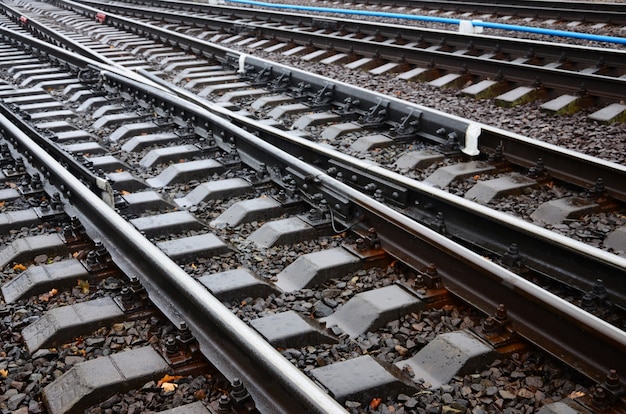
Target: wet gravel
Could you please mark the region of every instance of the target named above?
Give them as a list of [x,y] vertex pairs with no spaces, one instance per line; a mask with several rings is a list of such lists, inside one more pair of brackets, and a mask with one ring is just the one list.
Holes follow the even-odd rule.
[[[275,4],[281,4],[300,5],[314,7],[343,9],[372,12],[382,12],[392,14],[424,16],[440,18],[467,20],[481,20],[486,22],[547,29],[559,31],[584,33],[602,36],[615,37],[624,37],[625,29],[620,25],[588,23],[581,21],[547,20],[539,17],[531,18],[508,15],[478,14],[462,13],[437,9],[396,7],[395,5],[388,6],[368,5],[364,6],[358,3],[345,3],[329,0],[312,1],[290,0],[279,0],[271,3]],[[550,42],[556,42],[595,47],[616,48],[625,48],[626,45],[592,40],[571,38],[562,36],[549,36],[540,34],[491,28],[483,28],[483,35],[503,36]],[[422,27],[439,30],[457,31],[457,25],[408,19],[345,14],[341,13],[321,13],[303,10],[299,10],[295,13],[303,14],[332,16],[337,18],[372,21],[383,23]],[[274,11],[277,9],[271,7],[266,10]]]
[[[0,338],[2,346],[0,353],[0,412],[36,413],[44,412],[39,398],[41,389],[76,363],[110,353],[157,342],[172,331],[173,326],[153,319],[145,319],[113,325],[54,349],[42,350],[30,356],[21,343],[19,331],[42,315],[43,310],[94,298],[107,293],[98,285],[86,292],[78,286],[46,298],[38,296],[20,301],[1,312]],[[382,396],[380,401],[362,402],[347,401],[345,405],[350,412],[411,413],[532,413],[545,404],[573,395],[588,394],[589,383],[557,362],[532,348],[527,351],[496,361],[479,373],[456,377],[438,391],[421,390],[412,395]],[[482,316],[461,305],[451,305],[407,315],[374,332],[352,339],[340,334],[338,344],[280,350],[291,362],[308,372],[314,368],[369,353],[382,361],[395,362],[414,354],[438,334],[480,325]],[[247,298],[229,304],[231,310],[246,321],[287,310],[294,310],[305,316],[325,317],[359,292],[400,282],[412,284],[414,275],[399,266],[364,270],[332,280],[319,292],[308,289],[261,298]],[[239,249],[240,254],[229,254],[184,265],[191,274],[198,276],[244,266],[268,280],[274,280],[277,273],[302,254],[340,245],[346,238],[341,234],[306,242],[260,250],[245,241],[245,236],[258,229],[263,222],[252,222],[233,229],[216,229],[217,235]],[[383,90],[397,90],[396,95],[467,113],[478,118],[490,116],[505,124],[528,129],[528,118],[546,123],[539,127],[547,137],[552,130],[561,132],[574,116],[557,127],[551,125],[554,120],[539,112],[496,109],[496,114],[476,113],[478,108],[467,109],[467,100],[450,91],[421,90],[422,84],[399,84],[394,80],[343,71],[339,68],[312,65],[315,70],[324,70],[325,74]],[[175,391],[166,391],[153,381],[132,392],[117,395],[85,411],[89,413],[125,413],[154,412],[199,400],[209,402],[220,394],[209,390],[220,387],[219,381],[209,376],[191,376],[177,379]],[[238,199],[203,202],[192,211],[205,221],[216,217]],[[1,238],[0,247],[25,234],[38,234],[57,230],[46,226],[23,229]],[[504,199],[497,202],[519,205],[514,213],[524,217],[539,196],[527,193],[528,203]],[[614,221],[616,226],[624,224],[624,216],[607,214],[600,217],[600,222],[589,219],[599,232],[605,232],[604,222]],[[618,155],[616,149],[624,149],[624,127],[618,124],[618,146],[602,150],[623,162],[624,150]],[[174,186],[162,190],[172,198],[185,194],[191,189]],[[10,279],[21,270],[8,267],[2,270],[2,282]],[[577,220],[558,230],[578,233],[582,224]],[[578,126],[581,142],[595,136]],[[392,160],[396,153],[377,152],[376,158]],[[302,62],[281,56],[281,60],[302,67]],[[41,262],[61,260],[47,257]],[[155,173],[144,170],[145,177]],[[20,205],[17,201],[6,208]],[[127,161],[137,161],[131,156]]]

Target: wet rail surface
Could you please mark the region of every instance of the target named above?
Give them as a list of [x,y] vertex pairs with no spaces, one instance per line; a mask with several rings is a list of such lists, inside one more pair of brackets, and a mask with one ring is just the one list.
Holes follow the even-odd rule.
[[[545,109],[561,113],[583,108],[594,102],[607,106],[619,103],[624,93],[624,51],[609,45],[605,48],[593,48],[518,39],[507,36],[487,36],[456,33],[452,30],[431,30],[398,24],[377,24],[364,21],[266,10],[187,4],[175,6],[171,3],[145,2],[142,9],[137,10],[137,4],[125,5],[120,3],[100,4],[85,2],[83,3],[114,13],[157,21],[180,22],[182,26],[202,27],[206,32],[215,31],[214,37],[221,35],[239,35],[240,39],[229,36],[231,44],[241,43],[294,55],[302,55],[305,59],[345,65],[351,68],[380,74],[388,73],[408,81],[423,81],[441,88],[459,88],[463,93],[480,99],[494,97],[497,105],[510,106],[538,99],[546,99]],[[176,8],[176,12],[168,12],[168,5]]]
[[[530,218],[534,222],[555,226],[594,213],[615,215],[614,226],[606,228],[605,237],[595,231],[579,230],[578,235],[604,239],[604,248],[623,251],[620,222],[621,206],[604,192],[621,199],[623,168],[614,164],[598,162],[498,132],[493,133],[473,123],[442,115],[418,106],[337,84],[331,84],[326,80],[251,58],[243,65],[225,49],[218,49],[226,66],[218,60],[198,61],[194,56],[137,38],[128,39],[124,33],[106,33],[99,48],[106,57],[109,42],[122,43],[134,51],[111,51],[111,61],[116,59],[130,68],[141,66],[156,73],[163,69],[164,77],[182,86],[180,93],[215,100],[223,110],[212,109],[277,145],[289,147],[291,152],[323,169],[333,176],[401,209],[409,216],[510,266],[523,264],[537,274],[576,283],[584,291],[591,289],[600,275],[609,288],[612,298],[620,303],[623,290],[619,288],[622,270],[612,257],[601,254],[594,262],[582,263],[576,250],[572,253],[568,241],[550,239],[546,244],[537,244],[538,228],[517,223],[512,231],[507,214],[493,218],[490,210],[476,211],[480,206],[438,193],[436,188],[446,188],[470,200],[492,204],[508,195],[537,189],[533,196],[546,201],[534,205]],[[317,141],[356,155],[393,148],[398,156],[389,167],[415,178],[421,178],[426,185],[411,180],[409,184],[401,177],[367,164],[309,145],[309,141]],[[469,129],[478,129],[482,154],[467,161],[466,153],[479,150],[461,142]],[[591,187],[573,193],[566,188],[552,192],[555,177],[573,183],[587,182]],[[456,188],[454,182],[462,182],[469,177],[478,181],[463,189]],[[249,73],[237,74],[247,66]],[[262,125],[274,127],[270,133]],[[162,60],[160,67],[152,62]]]
[[615,24],[623,24],[626,20],[624,12],[618,2],[604,2],[584,1],[580,2],[570,1],[555,1],[519,0],[495,3],[476,1],[461,1],[443,2],[435,0],[416,1],[408,0],[390,2],[383,0],[370,0],[360,3],[368,6],[413,8],[426,10],[453,11],[460,13],[472,13],[476,14],[483,13],[498,16],[517,16],[529,18],[536,18],[565,20],[575,22],[583,21],[604,24],[608,22]]
[[[19,116],[37,129],[72,155],[65,165],[116,209],[139,231],[123,230],[127,224],[105,206],[89,199],[90,190],[71,180],[47,196],[31,198],[41,219],[63,230],[54,244],[70,244],[83,226],[103,239],[117,265],[137,275],[152,299],[179,325],[182,318],[204,347],[206,316],[182,316],[170,297],[158,296],[180,283],[188,289],[181,302],[206,300],[204,288],[221,298],[274,347],[291,349],[286,354],[297,365],[311,366],[309,374],[343,404],[357,400],[365,407],[381,395],[407,393],[448,381],[447,376],[429,378],[426,385],[411,383],[411,375],[399,376],[385,361],[425,379],[419,360],[433,358],[431,353],[443,343],[469,344],[468,354],[480,351],[483,367],[494,354],[495,344],[510,346],[509,327],[531,339],[536,328],[525,330],[523,326],[528,305],[513,298],[530,287],[510,273],[461,248],[454,261],[437,252],[458,248],[446,239],[411,222],[406,217],[384,207],[300,161],[289,164],[253,136],[166,91],[141,86],[112,70],[98,73],[76,70],[27,81],[18,76],[19,84],[6,85],[8,100],[33,94],[23,89],[33,87],[45,94],[45,88],[52,91],[39,107],[24,107],[30,102],[20,102]],[[443,290],[442,286],[493,314],[492,318],[479,318],[473,330],[463,330],[434,338],[431,345],[408,343],[386,334],[398,318],[419,318],[422,311],[453,301]],[[5,176],[28,196],[30,189],[60,181],[63,169],[29,143],[26,124],[16,130],[5,124]],[[381,328],[386,347],[395,349],[381,361],[367,354],[347,359],[338,350],[355,346],[349,341]],[[15,246],[45,244],[42,240],[19,239],[2,252],[10,261],[3,267],[19,274],[22,265],[42,266],[41,259],[14,256]],[[81,266],[96,272],[104,260],[102,247],[86,247]],[[617,391],[619,380],[609,371],[617,358],[607,354],[607,367],[596,377],[601,384],[606,374],[609,394]],[[307,344],[336,342],[328,354],[300,359]],[[21,163],[45,162],[39,178],[10,154],[25,146],[30,150]],[[500,300],[461,294],[462,289],[476,292],[477,287],[495,289],[506,306],[498,308]],[[36,65],[38,53],[20,55],[7,50],[12,64]],[[60,206],[80,213],[82,225],[67,217],[54,220],[46,211],[60,215]],[[84,110],[56,113],[50,108],[55,102],[80,104]],[[260,406],[272,411],[261,386],[254,385],[253,395]],[[78,367],[45,391],[51,395],[82,368]],[[502,278],[492,286],[478,275],[487,269]],[[168,370],[150,350],[145,358],[159,369]],[[276,245],[293,246],[285,259],[277,257]],[[146,273],[172,276],[175,280],[163,283],[148,277]],[[476,287],[462,286],[475,266]],[[547,296],[578,318],[584,313]],[[377,373],[375,382],[357,381],[364,373]],[[327,331],[306,322],[311,318],[332,327]],[[264,302],[275,302],[271,312],[255,310]],[[294,378],[283,372],[275,380],[285,382]],[[175,344],[185,343],[188,334],[178,334]],[[37,294],[50,294],[52,287],[45,284]],[[157,250],[139,241],[147,239],[159,246]],[[128,290],[141,291],[135,279]],[[423,257],[410,247],[418,243]],[[517,288],[497,288],[504,282]],[[369,334],[366,341],[381,342]],[[564,324],[557,318],[551,328]],[[368,318],[353,319],[355,312]],[[135,358],[122,352],[118,358]],[[76,112],[91,115],[74,118]],[[280,326],[293,327],[281,333]],[[99,222],[107,215],[106,227]],[[348,379],[355,387],[344,387]],[[464,277],[453,276],[463,269]],[[340,375],[351,371],[350,379]],[[394,258],[406,264],[393,264]],[[259,147],[271,152],[256,152]]]

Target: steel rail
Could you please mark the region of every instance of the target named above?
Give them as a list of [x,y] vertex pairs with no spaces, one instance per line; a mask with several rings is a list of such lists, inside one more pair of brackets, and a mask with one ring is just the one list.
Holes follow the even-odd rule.
[[[584,22],[603,23],[609,23],[617,25],[626,24],[626,14],[621,3],[593,2],[546,1],[536,0],[510,0],[505,3],[471,1],[411,0],[366,0],[354,2],[352,8],[357,9],[369,8],[373,6],[389,6],[413,9],[423,8],[447,11],[451,10],[460,13],[470,12],[476,14],[510,15],[520,17],[527,17],[573,21],[580,21],[582,12]],[[176,8],[183,7],[187,10],[192,10],[195,4],[191,2],[182,2],[170,0],[157,0],[158,2]],[[123,0],[127,3],[144,5],[154,3],[154,0]]]
[[626,24],[626,14],[621,3],[595,2],[546,1],[538,0],[508,0],[504,3],[454,0],[450,1],[434,0],[366,0],[362,3],[367,5],[386,6],[391,4],[397,7],[424,8],[442,10],[453,10],[459,13],[470,12],[477,14],[491,14],[503,16],[510,15],[520,17],[526,17],[572,21],[580,21],[582,13],[582,21],[593,23],[609,23],[617,25]]
[[[332,31],[361,33],[363,37],[372,36],[398,40],[407,43],[423,44],[427,47],[444,44],[474,55],[481,53],[499,53],[505,56],[523,57],[530,54],[554,62],[575,58],[577,64],[581,63],[591,67],[601,63],[610,67],[623,67],[626,52],[612,48],[583,47],[574,45],[499,36],[467,34],[456,31],[440,30],[398,24],[382,23],[336,17],[328,17],[283,11],[279,12],[268,10],[212,4],[181,2],[173,2],[165,0],[137,0],[123,2],[148,6],[169,8],[173,10],[195,13],[201,13],[203,17],[191,16],[185,22],[191,24],[200,23],[205,19],[210,19],[215,28],[226,30],[232,27],[221,18],[226,17],[230,20],[241,19],[238,28],[244,32],[248,24],[273,23],[306,28],[310,27]],[[123,6],[123,4],[103,5],[91,0],[84,0],[80,3],[96,5],[101,8],[124,9],[131,13],[142,14],[136,8]],[[211,19],[210,16],[217,16],[219,19]]]
[[[127,3],[170,8],[174,10],[203,14],[205,19],[211,16],[226,17],[231,20],[242,19],[239,28],[245,31],[247,23],[275,23],[335,31],[361,33],[363,37],[372,36],[398,40],[407,43],[415,43],[433,46],[444,44],[474,55],[481,53],[499,53],[505,56],[523,57],[530,54],[554,62],[575,58],[578,64],[582,63],[592,67],[600,62],[611,67],[619,67],[624,65],[625,52],[611,48],[598,48],[523,39],[511,37],[467,34],[456,31],[431,29],[400,24],[382,23],[336,17],[328,17],[298,13],[291,13],[284,10],[280,12],[276,11],[224,5],[210,5],[202,3],[176,2],[165,0],[138,0],[123,2]],[[219,20],[213,22],[217,27],[228,28],[225,21],[221,27]],[[98,4],[90,0],[82,0],[83,3]],[[192,18],[189,23],[197,22]],[[120,8],[119,4],[114,8]]]
[[[118,82],[127,95],[131,95],[130,89],[135,90],[129,99],[141,99],[158,107],[161,102],[178,107],[181,119],[195,115],[197,133],[212,134],[226,150],[232,150],[231,138],[236,141],[238,152],[254,166],[267,165],[290,169],[297,173],[300,183],[315,184],[306,191],[321,192],[325,196],[343,203],[342,212],[349,211],[354,215],[367,217],[369,226],[380,227],[385,246],[394,255],[417,267],[433,261],[440,263],[432,248],[440,252],[453,251],[461,262],[447,258],[441,262],[441,273],[445,284],[451,286],[451,290],[488,313],[492,313],[496,303],[511,303],[516,329],[531,341],[578,368],[600,382],[609,369],[623,370],[624,332],[590,316],[581,310],[553,296],[464,248],[456,251],[457,247],[452,241],[425,228],[404,215],[388,207],[383,207],[357,191],[334,180],[308,164],[284,153],[261,139],[239,129],[228,120],[211,114],[194,104],[168,94],[163,94],[163,90],[126,79],[123,74],[102,72],[102,76],[113,86]],[[151,287],[148,291],[155,292],[164,286],[156,286],[163,282],[165,289],[178,285],[179,280],[171,281],[165,274],[181,272],[177,266],[163,263],[163,257],[157,255],[158,260],[148,257],[156,248],[142,238],[139,251],[130,249],[131,240],[118,241],[123,245],[110,247],[122,264],[137,273],[164,275],[157,281],[145,281]],[[114,231],[124,227],[122,219],[115,215],[120,222],[98,230],[105,235],[109,243],[116,241]],[[536,327],[530,319],[530,309],[550,326]],[[430,253],[420,258],[407,248],[419,241],[421,250]],[[89,228],[102,219],[102,213],[91,211]],[[592,333],[589,340],[572,343],[571,339],[584,332]],[[138,265],[125,255],[130,251],[147,260]],[[186,319],[168,302],[166,313]],[[198,327],[203,324],[194,315],[190,315],[191,326]],[[498,292],[497,298],[483,296],[482,290]],[[549,346],[547,337],[556,335],[556,348]],[[529,295],[538,301],[531,306],[524,301]],[[403,233],[399,234],[397,228],[388,227],[393,223],[401,224]],[[459,269],[463,269],[461,277],[452,274]],[[191,290],[190,294],[194,302],[198,299]],[[72,197],[75,206],[82,203]],[[547,297],[552,303],[542,303]],[[77,191],[73,187],[69,192],[73,194]],[[83,185],[79,192],[87,191]],[[497,269],[494,276],[491,268]],[[182,286],[189,288],[186,281]],[[162,304],[168,301],[161,299]]]
[[[517,243],[526,266],[535,271],[575,285],[582,290],[588,291],[599,277],[605,281],[611,297],[620,304],[626,304],[623,282],[624,265],[616,256],[589,247],[522,221],[415,182],[408,182],[397,175],[370,165],[368,173],[362,175],[363,186],[373,180],[383,189],[392,184],[406,192],[405,200],[400,204],[393,196],[393,191],[383,191],[387,201],[418,221],[425,223],[433,221],[436,213],[443,212],[449,235],[462,243],[503,256],[512,243]],[[543,158],[549,173],[555,177],[570,181],[577,181],[588,186],[593,185],[599,177],[603,177],[607,188],[615,196],[624,196],[614,191],[620,189],[624,192],[623,182],[626,172],[625,167],[579,154],[550,145],[481,125],[480,146],[494,151],[499,144],[503,144],[505,157],[521,165],[531,166],[539,158]],[[357,162],[337,155],[327,155],[313,147],[305,149],[305,144],[292,144],[288,135],[279,130],[269,133],[259,125],[252,125],[250,121],[222,109],[212,110],[242,125],[255,128],[263,138],[278,146],[288,146],[293,153],[325,169],[336,166],[332,160],[337,160],[346,165],[358,165],[359,170],[364,167]],[[356,97],[368,106],[375,104],[377,98],[389,101],[389,113],[396,113],[398,119],[408,113],[408,103],[338,82],[333,82],[337,101],[349,97]],[[422,130],[430,136],[443,126],[449,131],[452,125],[459,125],[454,130],[461,133],[471,124],[478,124],[412,104],[411,108],[421,113]],[[289,72],[293,84],[303,82],[320,86],[329,81],[315,75],[244,55],[244,65],[251,65],[260,69],[272,64],[277,72]],[[145,78],[172,90],[172,86],[144,72]],[[178,88],[177,93],[193,101],[193,94]],[[574,180],[570,177],[574,172],[585,175]],[[541,234],[544,242],[538,243],[535,234]],[[586,257],[581,257],[578,251],[586,251]]]
[[78,52],[81,55],[86,57],[91,60],[113,66],[119,66],[113,61],[105,57],[101,54],[94,52],[83,46],[79,43],[61,34],[55,30],[31,18],[27,18],[23,21],[24,15],[15,9],[4,3],[0,3],[0,10],[10,19],[26,28],[37,38],[51,45],[74,52]]
[[[448,237],[467,246],[471,246],[474,251],[486,251],[501,257],[505,254],[512,243],[516,243],[525,267],[538,273],[572,285],[585,292],[591,290],[599,277],[604,281],[610,298],[621,306],[626,307],[626,281],[623,276],[626,269],[626,259],[550,231],[505,213],[502,213],[390,171],[370,161],[363,161],[337,151],[245,117],[201,98],[186,90],[171,85],[140,69],[139,73],[181,97],[227,119],[236,125],[255,133],[265,141],[325,171],[334,168],[349,168],[358,178],[357,182],[347,181],[348,185],[363,192],[368,184],[373,183],[381,190],[386,202],[407,216],[425,225],[432,223],[437,213],[443,213]],[[606,167],[621,170],[621,174],[626,176],[626,168],[606,163]],[[561,151],[557,147],[544,143],[546,150]],[[565,149],[565,154],[577,155]],[[488,126],[482,125],[483,130],[489,130]],[[403,195],[395,198],[394,192]],[[528,140],[523,137],[519,137],[523,141]]]
[[[189,275],[102,200],[49,153],[54,146],[43,147],[22,132],[22,125],[15,125],[0,113],[0,124],[7,138],[41,165],[45,166],[45,176],[59,188],[64,188],[64,195],[72,205],[68,213],[77,215],[91,237],[101,240],[120,269],[127,274],[139,277],[151,300],[174,323],[186,322],[200,343],[202,353],[223,373],[230,378],[241,377],[248,381],[246,385],[261,412],[284,413],[304,412],[317,413],[346,413],[340,405],[286,359],[254,330],[244,323],[197,281]],[[205,118],[213,123],[215,127],[234,132],[234,127],[222,118],[205,113]],[[163,96],[163,90],[150,87],[150,93]],[[179,106],[188,106],[183,102],[179,102]],[[133,80],[125,79],[132,85]]]
[[[496,72],[503,82],[515,82],[536,83],[546,88],[574,94],[587,93],[602,100],[620,101],[626,94],[626,81],[618,76],[611,76],[506,60],[467,54],[459,54],[419,47],[410,47],[341,36],[300,31],[293,28],[269,27],[263,23],[226,21],[222,19],[211,19],[204,16],[185,16],[177,14],[164,15],[161,10],[147,10],[119,5],[101,5],[90,0],[82,2],[97,5],[104,10],[122,11],[136,17],[173,22],[228,32],[236,25],[240,31],[248,30],[256,36],[282,42],[336,51],[419,66],[436,68],[454,72],[462,71],[474,75],[493,77]],[[538,43],[535,50],[530,41],[518,42],[491,37],[454,34],[445,35],[442,31],[433,33],[441,36],[436,40],[431,37],[430,41],[437,45],[450,38],[464,50],[472,41],[477,48],[496,50],[521,56],[530,55],[529,62],[534,58],[543,59],[547,57],[555,62],[587,55],[585,48],[573,46],[563,47],[556,44]],[[401,26],[389,26],[356,21],[339,21],[346,30],[358,31],[366,35],[375,36],[383,34],[392,38],[400,36],[408,42],[421,43],[426,32]],[[625,66],[626,52],[609,49],[591,48],[585,60],[591,66],[608,64],[607,59],[618,68]],[[298,15],[292,15],[291,20],[297,19]],[[285,13],[283,23],[288,19]],[[239,11],[234,9],[232,16]],[[509,48],[502,50],[503,45]]]
[[[229,61],[237,65],[243,56],[245,64],[259,71],[269,68],[277,75],[281,73],[290,73],[290,85],[295,86],[302,82],[309,84],[315,89],[321,89],[327,85],[333,85],[334,102],[342,102],[348,98],[360,100],[360,108],[369,108],[381,101],[388,103],[387,112],[390,121],[399,123],[415,109],[419,111],[420,119],[420,130],[418,134],[423,139],[441,143],[446,140],[437,132],[444,128],[447,134],[456,134],[461,147],[465,146],[466,130],[473,122],[425,107],[358,88],[289,67],[253,57],[239,52],[169,30],[158,28],[118,16],[110,15],[106,18],[115,26],[139,34],[162,40],[163,42],[224,63]],[[623,184],[626,169],[613,163],[558,148],[554,146],[494,128],[482,128],[479,145],[483,151],[494,152],[499,145],[503,145],[504,157],[522,166],[528,167],[535,166],[538,159],[543,158],[548,173],[558,179],[588,188],[593,187],[599,178],[603,179],[607,194],[626,202],[626,188]],[[70,7],[79,12],[93,17],[101,10],[66,0],[53,0],[62,7]]]
[[[436,263],[444,285],[455,294],[487,313],[493,313],[498,304],[505,302],[515,330],[525,338],[600,382],[611,368],[624,373],[626,362],[622,357],[626,349],[626,333],[547,292],[390,208],[379,203],[253,135],[233,125],[228,120],[210,113],[196,105],[171,95],[163,95],[161,90],[126,79],[121,75],[106,72],[102,75],[112,83],[131,85],[145,96],[159,95],[162,99],[207,123],[218,144],[226,150],[233,150],[232,139],[241,158],[253,167],[263,164],[270,168],[289,169],[300,183],[307,182],[309,187],[299,190],[310,195],[317,193],[341,199],[355,215],[364,218],[360,226],[376,228],[385,250],[418,270],[430,263]],[[13,141],[46,167],[51,181],[63,185],[69,192],[70,201],[84,220],[84,224],[90,234],[101,239],[120,268],[130,274],[138,275],[152,298],[172,320],[185,321],[199,339],[203,350],[212,359],[220,352],[222,364],[237,347],[238,359],[234,364],[238,375],[244,372],[256,380],[251,387],[262,387],[270,396],[277,386],[306,406],[308,412],[344,412],[337,404],[211,295],[164,254],[84,186],[50,155],[45,148],[41,148],[2,116],[6,134],[13,136]],[[250,364],[263,368],[271,375],[271,379],[244,369]],[[261,409],[271,407],[269,396],[256,389],[256,399],[264,400]],[[208,337],[222,345],[231,345],[226,350],[207,347]],[[571,340],[584,334],[584,340]]]

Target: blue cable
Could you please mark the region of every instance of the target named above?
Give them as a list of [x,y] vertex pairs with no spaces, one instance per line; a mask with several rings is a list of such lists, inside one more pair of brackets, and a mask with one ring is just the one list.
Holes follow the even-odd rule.
[[[245,4],[264,7],[284,9],[300,10],[327,13],[346,14],[400,19],[432,22],[459,25],[463,20],[459,19],[392,13],[330,8],[295,5],[277,4],[247,0],[225,0],[229,2]],[[539,28],[477,21],[471,20],[473,26],[480,27],[540,34],[544,35],[564,37],[588,40],[606,43],[626,44],[626,38],[606,36],[575,32]]]

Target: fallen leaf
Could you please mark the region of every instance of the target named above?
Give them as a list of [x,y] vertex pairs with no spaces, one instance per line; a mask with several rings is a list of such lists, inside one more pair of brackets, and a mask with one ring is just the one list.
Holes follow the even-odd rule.
[[582,397],[586,395],[584,392],[580,391],[572,391],[567,397],[567,398],[574,399]]
[[82,293],[84,294],[88,294],[90,290],[90,288],[89,281],[85,280],[80,280],[79,278],[77,285],[81,290]]
[[167,383],[178,380],[184,378],[181,376],[174,376],[167,374],[166,374],[158,381],[157,386],[157,387],[161,387],[163,385],[161,384]]
[[179,385],[172,383],[166,382],[162,384],[161,384],[160,388],[164,391],[166,392],[170,392],[175,390],[178,386]]
[[1,201],[0,203],[0,207],[4,207],[5,205],[5,201]]
[[51,297],[48,293],[45,293],[38,296],[38,299],[43,302],[48,302]]
[[8,370],[4,369],[1,369],[0,372],[0,376],[4,377],[2,378],[7,378],[8,376]]
[[25,271],[26,269],[26,267],[22,264],[20,263],[13,266],[13,270],[18,271]]
[[380,404],[382,400],[381,398],[373,398],[371,402],[370,403],[370,407],[371,409],[376,410]]

